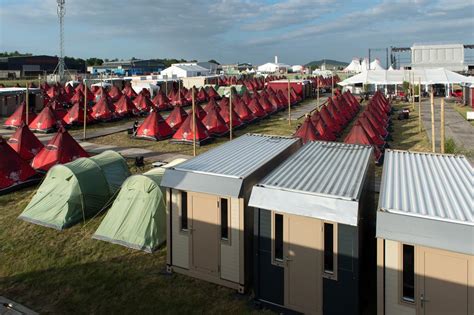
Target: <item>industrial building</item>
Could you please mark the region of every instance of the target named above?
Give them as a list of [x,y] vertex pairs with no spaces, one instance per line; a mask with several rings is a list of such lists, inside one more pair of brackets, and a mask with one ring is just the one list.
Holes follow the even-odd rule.
[[[58,64],[58,56],[38,55],[36,56],[26,56],[4,57],[0,57],[0,78],[7,78],[11,79],[20,78],[26,76],[31,76],[49,74],[54,72]],[[75,72],[85,72],[85,64],[79,64],[70,59],[66,58],[66,69]]]
[[163,70],[165,66],[160,60],[154,59],[147,60],[135,60],[117,61],[105,62],[99,66],[91,66],[87,67],[87,71],[92,74],[106,74],[125,75],[129,76],[134,75],[143,75],[153,73],[158,73]]

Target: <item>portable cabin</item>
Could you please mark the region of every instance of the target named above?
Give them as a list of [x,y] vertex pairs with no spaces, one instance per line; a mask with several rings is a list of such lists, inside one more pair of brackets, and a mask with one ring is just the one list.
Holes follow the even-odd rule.
[[280,90],[284,92],[286,97],[288,92],[288,85],[303,99],[307,98],[307,97],[311,96],[312,82],[308,80],[300,80],[292,79],[288,84],[288,80],[278,80],[267,82],[266,85],[269,88],[273,89],[275,92]]
[[474,314],[474,241],[473,186],[474,170],[465,156],[386,150],[381,186],[376,230],[377,244],[377,314],[421,314],[425,315],[438,314]]
[[248,199],[253,186],[280,163],[300,147],[299,139],[284,137],[253,134],[246,134],[174,167],[166,169],[161,185],[167,189],[167,268],[169,272],[173,271],[232,288],[242,293],[251,284],[252,270],[252,249],[253,215],[248,205]]
[[372,148],[368,146],[329,142],[313,141],[306,144],[254,187],[248,205],[254,208],[254,288],[256,301],[285,313],[290,311],[311,314],[365,314],[375,312],[375,302],[369,297],[376,296],[375,248],[375,206],[369,189],[372,182],[373,166],[371,162]]

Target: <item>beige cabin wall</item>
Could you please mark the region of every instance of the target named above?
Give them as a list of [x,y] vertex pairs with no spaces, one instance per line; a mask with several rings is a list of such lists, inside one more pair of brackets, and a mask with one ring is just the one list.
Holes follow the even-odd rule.
[[189,239],[188,232],[181,231],[180,226],[180,220],[181,196],[181,192],[178,190],[172,190],[172,209],[171,213],[172,221],[172,240],[171,244],[172,248],[172,264],[182,268],[189,269]]
[[243,211],[240,200],[237,198],[230,198],[230,244],[227,242],[221,242],[221,278],[230,281],[238,283],[240,274],[240,236],[242,232],[242,227],[240,226],[241,218]]
[[385,315],[416,315],[416,308],[401,303],[399,293],[400,292],[399,285],[400,260],[401,259],[400,255],[399,242],[389,240],[385,240]]

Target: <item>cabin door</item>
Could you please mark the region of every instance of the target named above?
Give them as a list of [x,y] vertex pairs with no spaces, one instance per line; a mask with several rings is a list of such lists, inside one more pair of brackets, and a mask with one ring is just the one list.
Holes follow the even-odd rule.
[[322,314],[322,242],[321,221],[305,217],[289,215],[285,214],[284,229],[284,247],[285,291],[285,306],[297,311],[307,314]]
[[212,275],[218,275],[219,255],[219,234],[218,211],[218,199],[216,196],[194,193],[188,193],[188,204],[191,205],[191,247],[191,265],[194,270]]
[[426,248],[420,248],[419,275],[418,310],[418,314],[427,315],[440,315],[444,314],[457,315],[468,315],[468,305],[470,293],[473,300],[473,293],[469,291],[468,280],[469,274],[468,269],[471,274],[474,270],[472,264],[474,260],[464,255],[438,250]]

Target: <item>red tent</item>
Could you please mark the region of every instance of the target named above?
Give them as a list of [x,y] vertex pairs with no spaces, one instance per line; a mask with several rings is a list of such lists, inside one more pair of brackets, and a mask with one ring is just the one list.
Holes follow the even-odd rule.
[[350,131],[349,133],[344,140],[345,143],[352,144],[370,145],[374,147],[374,155],[377,162],[380,158],[382,154],[379,148],[375,145],[374,144],[365,130],[358,120],[353,126]]
[[209,97],[206,91],[202,86],[201,88],[197,94],[197,100],[200,102],[204,102],[208,100],[209,98]]
[[243,93],[241,98],[243,102],[247,105],[249,104],[252,98],[251,97],[250,93],[246,90],[245,89],[244,93]]
[[18,153],[22,159],[28,161],[32,159],[44,146],[39,140],[31,131],[26,125],[22,125],[22,126],[18,128],[14,134],[12,135],[8,141],[8,143],[12,149]]
[[[181,126],[176,132],[173,136],[171,141],[181,143],[188,143],[192,144],[194,140],[193,139],[194,135],[193,130],[193,116],[189,115]],[[199,145],[206,143],[212,139],[208,131],[204,125],[199,118],[195,114],[194,122],[195,120],[196,136],[196,144]]]
[[256,97],[253,97],[248,105],[248,107],[254,116],[258,118],[262,118],[267,116],[267,114],[261,105]]
[[339,111],[333,101],[331,97],[329,97],[328,100],[327,108],[336,124],[339,126],[340,130],[342,130],[348,122],[347,118],[341,113]]
[[[230,130],[230,106],[222,106],[220,107],[220,111],[219,113],[226,123]],[[242,125],[243,123],[239,116],[235,111],[235,104],[233,101],[232,116],[232,129],[236,128]]]
[[94,93],[97,98],[108,97],[106,98],[111,99],[111,97],[107,91],[104,87],[100,86],[101,87],[97,87],[96,91]]
[[[84,94],[80,91],[79,91],[74,94],[74,96],[68,101],[73,104],[76,103],[84,103]],[[88,92],[87,97],[87,101],[90,102],[94,101],[95,100],[95,96],[91,93]]]
[[[202,120],[206,117],[207,113],[206,112],[199,104],[195,104],[195,111],[200,120]],[[192,107],[191,107],[188,112],[188,115],[191,115],[192,113]]]
[[113,107],[115,112],[118,116],[123,117],[129,115],[138,115],[139,113],[138,109],[136,108],[128,96],[122,94],[118,101],[113,104]]
[[[218,106],[221,107],[229,106],[230,101],[228,97],[223,96],[221,100],[219,101]],[[235,99],[235,97],[233,97],[233,102]]]
[[14,151],[0,135],[0,194],[5,193],[12,189],[14,187],[25,183],[33,179],[37,175],[34,169]]
[[341,96],[338,96],[333,99],[334,104],[338,110],[341,115],[346,119],[346,123],[350,122],[354,116],[350,106],[346,103],[345,99]]
[[145,95],[147,93],[142,93],[144,94],[139,94],[133,101],[134,104],[139,111],[143,113],[146,113],[150,111],[150,109],[154,107],[153,103],[150,101],[149,97]]
[[119,100],[122,96],[123,94],[119,89],[117,86],[112,86],[110,92],[109,91],[109,96],[110,96],[113,102],[115,102]]
[[166,110],[172,108],[172,107],[168,98],[162,90],[160,90],[155,96],[152,100],[152,102],[159,111]]
[[47,172],[53,165],[62,164],[70,162],[80,157],[87,157],[89,156],[85,150],[76,142],[64,128],[61,128],[57,133],[49,142],[34,158],[32,162],[32,167],[38,170]]
[[103,96],[92,108],[91,115],[95,120],[102,121],[109,121],[117,118],[115,114],[112,110],[112,106],[111,101],[106,97],[108,96]]
[[282,90],[278,90],[277,92],[277,96],[282,104],[281,107],[284,108],[288,108],[288,100],[287,96],[288,94],[285,95]]
[[188,115],[184,109],[180,106],[176,106],[171,112],[167,118],[166,119],[167,124],[173,129],[176,130],[180,128],[183,123],[186,119]]
[[320,112],[320,116],[324,123],[326,125],[330,132],[336,135],[341,131],[341,129],[337,123],[334,120],[329,112],[328,107],[323,105],[321,108]]
[[274,107],[268,100],[265,96],[261,95],[258,98],[259,102],[262,107],[267,114],[271,114],[277,111],[278,107],[276,106]]
[[132,99],[138,96],[137,94],[130,85],[127,85],[122,91],[122,93],[128,96],[128,97]]
[[296,137],[301,138],[303,143],[309,142],[310,141],[319,140],[321,139],[318,133],[311,120],[311,116],[307,116],[303,123],[298,129],[294,135]]
[[162,140],[168,138],[172,136],[174,131],[170,127],[163,118],[156,110],[152,110],[149,115],[138,128],[137,131],[136,138],[140,138],[154,140]]
[[329,141],[335,141],[336,137],[334,133],[326,126],[322,118],[321,117],[320,112],[316,112],[312,115],[311,119],[314,126],[316,130],[319,134],[322,140]]
[[[84,108],[82,104],[76,103],[75,103],[72,108],[71,108],[63,119],[64,122],[69,125],[77,124],[81,124],[81,126],[84,122]],[[87,110],[86,117],[86,121],[89,125],[94,120],[90,114]]]
[[379,135],[383,137],[384,138],[388,135],[388,131],[386,130],[385,126],[381,125],[379,121],[376,120],[376,119],[370,111],[364,111],[362,114],[362,116],[366,117],[374,128],[378,131]]
[[[220,106],[218,106],[216,101],[212,98],[211,98],[204,108],[204,111],[208,114],[210,110],[213,110],[216,106],[219,112],[220,110]],[[222,101],[219,103],[222,104]]]
[[52,99],[54,100],[49,101],[46,106],[49,106],[53,110],[55,114],[58,119],[62,119],[67,113],[67,109],[65,108],[64,107],[62,103],[56,99]]
[[224,135],[225,134],[229,131],[229,129],[225,121],[222,117],[219,112],[219,108],[216,104],[213,108],[209,108],[209,110],[206,116],[202,121],[204,125],[207,129],[211,135],[220,136]]
[[50,106],[46,106],[34,120],[29,124],[29,128],[33,131],[37,132],[48,133],[53,132],[57,130],[58,124],[62,126],[62,119],[58,118],[54,111]]
[[208,88],[207,93],[209,98],[220,99],[220,96],[212,86]]
[[[26,103],[22,102],[20,105],[10,117],[5,121],[4,126],[4,127],[9,129],[13,128],[17,128],[21,126],[26,120]],[[32,122],[36,117],[36,114],[32,112],[30,107],[28,117],[28,124]]]
[[383,147],[385,144],[385,142],[375,129],[374,129],[369,121],[366,116],[361,116],[358,120],[359,122],[365,130],[367,134],[371,139],[373,144],[378,145],[376,146]]
[[235,103],[233,100],[233,106],[235,109],[235,111],[239,117],[244,123],[248,123],[256,119],[252,112],[242,100],[236,99]]

